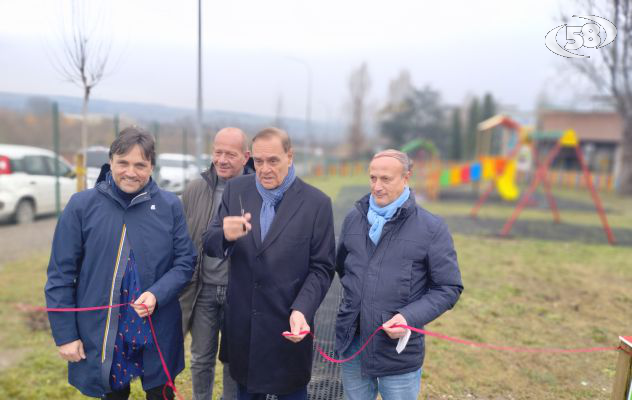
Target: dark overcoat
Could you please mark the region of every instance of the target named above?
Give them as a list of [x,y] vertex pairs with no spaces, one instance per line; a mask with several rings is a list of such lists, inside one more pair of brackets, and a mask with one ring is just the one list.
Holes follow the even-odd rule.
[[[231,258],[226,313],[228,354],[231,376],[252,393],[287,394],[306,386],[311,377],[312,355],[312,340],[309,335],[297,345],[282,337],[282,331],[290,331],[289,318],[292,310],[299,310],[304,314],[310,327],[314,332],[314,315],[329,288],[334,272],[335,243],[331,200],[320,191],[297,178],[284,195],[276,210],[275,217],[263,243],[260,232],[260,215],[262,200],[255,186],[255,175],[236,177],[227,183],[218,215],[213,220],[204,236],[204,250],[209,256],[218,257],[227,256]],[[245,236],[233,242],[226,241],[223,232],[223,220],[226,215],[237,216],[241,214],[240,197],[245,211],[252,214],[252,230]]]

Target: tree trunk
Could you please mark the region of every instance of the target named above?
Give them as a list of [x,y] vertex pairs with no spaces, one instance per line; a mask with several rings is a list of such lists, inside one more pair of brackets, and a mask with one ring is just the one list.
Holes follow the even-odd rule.
[[363,110],[364,106],[362,97],[356,97],[353,102],[353,111],[350,142],[351,146],[351,157],[353,160],[357,160],[363,150],[364,145],[363,128]]
[[82,174],[78,174],[78,189],[83,190],[87,187],[87,161],[86,159],[88,143],[87,134],[88,136],[87,127],[88,122],[87,120],[88,104],[90,92],[89,88],[85,88],[82,108],[81,136],[81,151],[83,155],[82,159],[83,163],[81,167],[83,172]]
[[81,134],[81,147],[83,152],[85,152],[87,145],[87,122],[88,100],[88,93],[84,94],[82,107],[82,111]]
[[632,115],[624,115],[624,124],[621,145],[622,146],[621,161],[619,176],[619,193],[625,195],[632,195]]

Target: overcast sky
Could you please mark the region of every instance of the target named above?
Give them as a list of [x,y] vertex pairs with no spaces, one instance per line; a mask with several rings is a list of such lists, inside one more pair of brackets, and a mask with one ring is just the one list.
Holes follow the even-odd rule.
[[[410,70],[415,86],[429,85],[441,91],[445,102],[458,105],[470,94],[480,95],[489,90],[502,102],[527,110],[533,108],[536,97],[548,85],[555,84],[561,63],[571,61],[552,54],[544,45],[545,34],[559,24],[555,17],[561,13],[569,18],[582,11],[560,0],[418,1],[321,0],[317,1],[278,0],[260,0],[203,1],[203,87],[205,108],[275,115],[278,96],[282,95],[284,116],[304,117],[309,70],[313,81],[312,113],[315,119],[339,119],[348,97],[347,81],[350,71],[366,60],[372,81],[370,100],[376,107],[384,103],[389,82],[404,68]],[[91,4],[105,22],[98,32],[112,43],[111,60],[117,61],[110,74],[93,92],[93,98],[156,103],[191,108],[196,105],[197,0],[109,0],[101,4],[92,0]],[[55,0],[0,0],[0,91],[81,96],[80,89],[62,80],[50,63],[60,49],[59,38],[69,1]]]

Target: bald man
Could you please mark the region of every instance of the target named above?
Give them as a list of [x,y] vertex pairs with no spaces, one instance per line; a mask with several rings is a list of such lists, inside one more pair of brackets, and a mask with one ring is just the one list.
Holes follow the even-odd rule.
[[[223,324],[229,263],[230,260],[205,256],[202,244],[202,236],[211,220],[217,213],[227,181],[237,176],[254,172],[248,148],[248,140],[244,132],[236,128],[228,127],[219,131],[214,138],[212,158],[212,163],[208,169],[201,173],[201,177],[191,182],[186,188],[182,196],[189,231],[198,251],[198,258],[193,279],[180,298],[183,315],[183,330],[185,335],[190,331],[192,336],[191,349],[191,366],[194,400],[212,400],[215,364],[218,348],[218,337]],[[229,374],[225,364],[223,378],[223,400],[232,400],[236,399],[236,385]]]
[[342,365],[341,371],[345,400],[376,400],[379,391],[382,400],[416,400],[419,396],[422,368],[425,351],[424,336],[394,325],[405,325],[422,328],[455,305],[463,289],[461,277],[451,235],[442,219],[432,214],[416,204],[414,193],[408,187],[411,164],[407,154],[391,149],[375,154],[369,166],[370,192],[359,200],[345,218],[340,236],[335,266],[343,288],[343,299],[338,312],[336,327],[336,350],[339,356],[346,357],[356,353],[378,326],[382,325],[384,332],[378,333],[360,356]]

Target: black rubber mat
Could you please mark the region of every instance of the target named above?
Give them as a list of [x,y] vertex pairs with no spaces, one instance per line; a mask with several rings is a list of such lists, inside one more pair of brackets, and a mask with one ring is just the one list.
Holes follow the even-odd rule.
[[[315,319],[315,335],[317,339],[316,343],[331,357],[337,357],[334,353],[335,331],[335,321],[342,295],[342,289],[338,278],[336,274],[328,293],[316,314]],[[318,400],[343,399],[342,383],[340,376],[340,365],[325,360],[315,349],[312,370],[312,377],[308,387],[309,400]]]
[[[339,400],[343,399],[343,395],[342,384],[340,376],[340,366],[325,360],[314,348],[314,357],[312,367],[312,375],[310,383],[308,385],[308,398],[311,400]],[[336,275],[326,296],[316,314],[315,319],[315,329],[316,343],[331,357],[335,357],[334,351],[335,333],[335,320],[342,294],[341,286],[338,277]],[[268,395],[266,400],[277,400],[276,396]]]
[[[313,400],[343,400],[343,390],[340,372],[340,365],[332,363],[326,360],[314,348],[314,355],[311,380],[308,386],[308,399]],[[315,316],[315,329],[316,343],[327,352],[330,357],[335,357],[334,351],[335,333],[335,322],[336,316],[342,296],[342,288],[337,275],[336,275],[327,294]],[[369,191],[367,182],[367,186],[355,186],[343,188],[339,194],[333,205],[335,228],[336,236],[340,233],[342,223],[347,213],[353,207],[354,203]],[[276,396],[268,396],[268,400],[276,400]]]

